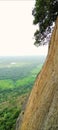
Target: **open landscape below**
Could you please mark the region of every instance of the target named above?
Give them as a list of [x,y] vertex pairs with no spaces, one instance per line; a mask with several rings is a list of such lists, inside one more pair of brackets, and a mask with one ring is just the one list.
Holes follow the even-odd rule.
[[35,56],[31,57],[0,57],[0,130],[14,130],[15,128],[16,121],[18,117],[22,110],[22,107],[24,103],[26,100],[27,98],[28,100],[28,95],[29,95],[34,83],[38,73],[40,73],[40,71],[42,67],[45,60],[45,56]]

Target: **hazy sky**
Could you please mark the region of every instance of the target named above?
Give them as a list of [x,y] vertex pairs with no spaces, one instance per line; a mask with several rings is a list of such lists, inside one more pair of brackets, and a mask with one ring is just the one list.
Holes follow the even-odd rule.
[[36,48],[38,47],[35,47],[33,43],[34,43],[34,39],[33,35],[35,31],[36,28],[33,24],[32,26],[33,18],[32,13],[32,9],[34,6],[34,0],[20,0],[18,1],[0,1],[0,56],[8,56],[6,55],[10,56],[13,55],[11,56],[24,55],[33,55],[46,54],[47,52],[47,46]]

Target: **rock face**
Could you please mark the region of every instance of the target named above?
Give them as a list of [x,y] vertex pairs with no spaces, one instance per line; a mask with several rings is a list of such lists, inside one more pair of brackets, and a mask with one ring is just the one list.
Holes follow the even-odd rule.
[[48,55],[44,65],[41,72],[38,76],[36,80],[32,91],[28,101],[24,116],[20,130],[58,130],[58,17],[57,19],[54,30],[52,34],[52,36],[50,42],[48,53]]

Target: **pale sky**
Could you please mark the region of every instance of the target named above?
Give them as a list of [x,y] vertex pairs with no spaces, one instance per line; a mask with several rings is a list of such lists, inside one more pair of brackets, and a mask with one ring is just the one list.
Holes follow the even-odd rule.
[[47,45],[43,47],[38,47],[38,49],[35,45],[34,47],[34,38],[33,36],[36,29],[36,27],[31,23],[33,22],[32,9],[34,6],[34,0],[21,0],[17,1],[0,1],[0,56],[15,56],[28,55],[26,56],[31,55],[38,55],[42,54],[46,55],[47,51]]

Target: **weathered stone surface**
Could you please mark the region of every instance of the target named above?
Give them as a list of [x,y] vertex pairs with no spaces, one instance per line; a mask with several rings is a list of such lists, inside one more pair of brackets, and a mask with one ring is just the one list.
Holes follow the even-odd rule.
[[52,35],[49,47],[47,58],[40,74],[37,78],[34,85],[33,89],[29,98],[23,119],[22,124],[20,130],[58,130],[58,19],[57,19],[55,27],[53,32]]

